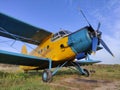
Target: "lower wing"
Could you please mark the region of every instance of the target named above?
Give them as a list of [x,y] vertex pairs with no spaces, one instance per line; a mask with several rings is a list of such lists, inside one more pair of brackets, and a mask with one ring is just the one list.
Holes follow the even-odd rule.
[[46,58],[41,58],[29,55],[28,55],[17,53],[10,52],[6,51],[0,50],[0,63],[9,64],[19,65],[32,66],[42,66],[41,69],[43,68],[43,69],[46,67],[42,67],[46,65],[47,66],[49,66],[49,62],[50,60]]
[[82,66],[83,65],[93,65],[91,64],[102,62],[98,60],[94,60],[90,59],[88,60],[82,60],[74,61],[77,63]]

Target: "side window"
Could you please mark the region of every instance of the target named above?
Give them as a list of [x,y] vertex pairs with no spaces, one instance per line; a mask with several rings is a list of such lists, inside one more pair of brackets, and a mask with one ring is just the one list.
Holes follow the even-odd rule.
[[56,33],[56,35],[55,33],[51,39],[53,41],[59,38],[60,37],[59,33]]

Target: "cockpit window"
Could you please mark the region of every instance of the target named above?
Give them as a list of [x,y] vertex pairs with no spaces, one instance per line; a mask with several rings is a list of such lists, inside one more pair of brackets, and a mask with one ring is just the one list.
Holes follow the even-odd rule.
[[59,36],[57,32],[56,34],[53,35],[53,37],[55,37]]
[[72,32],[65,30],[64,32],[67,34],[71,34]]
[[58,39],[67,35],[71,33],[70,31],[64,30],[62,31],[57,32],[59,33],[54,34],[52,38],[50,39],[53,41],[57,40]]
[[63,31],[61,31],[59,32],[60,36],[63,36],[67,34]]
[[53,41],[59,38],[60,37],[59,33],[56,33],[56,35],[55,33],[51,39]]

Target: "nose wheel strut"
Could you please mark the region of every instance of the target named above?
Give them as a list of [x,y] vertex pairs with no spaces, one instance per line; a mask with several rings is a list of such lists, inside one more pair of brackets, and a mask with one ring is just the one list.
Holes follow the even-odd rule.
[[83,69],[84,73],[82,75],[86,76],[84,77],[89,77],[89,75],[90,75],[88,70],[87,69]]
[[87,69],[83,69],[79,64],[75,62],[70,62],[74,65],[72,66],[76,66],[75,67],[80,74],[86,76],[84,77],[89,77],[90,74],[88,70]]

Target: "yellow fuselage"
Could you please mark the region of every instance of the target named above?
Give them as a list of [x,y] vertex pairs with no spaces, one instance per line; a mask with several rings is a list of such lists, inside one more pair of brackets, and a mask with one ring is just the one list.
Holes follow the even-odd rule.
[[[72,50],[71,47],[68,46],[68,37],[67,36],[63,37],[60,38],[54,41],[51,40],[51,37],[53,36],[49,37],[49,38],[44,40],[37,48],[30,53],[30,55],[31,55],[44,58],[48,58],[52,60],[53,61],[64,61],[62,60],[66,61],[64,60],[71,60],[69,59],[74,60],[75,56],[75,54]],[[20,68],[22,68],[24,70],[29,70],[39,68],[37,67],[24,66],[20,66]],[[24,51],[26,52],[26,50],[21,50]],[[61,47],[64,46],[64,48]],[[23,54],[25,53],[23,52],[22,52]]]

